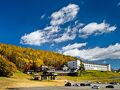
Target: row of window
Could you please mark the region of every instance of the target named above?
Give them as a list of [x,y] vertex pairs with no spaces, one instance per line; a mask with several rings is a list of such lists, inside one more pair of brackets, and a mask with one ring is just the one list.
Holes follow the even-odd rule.
[[96,65],[84,64],[84,66],[91,67],[96,67],[107,68],[107,66]]

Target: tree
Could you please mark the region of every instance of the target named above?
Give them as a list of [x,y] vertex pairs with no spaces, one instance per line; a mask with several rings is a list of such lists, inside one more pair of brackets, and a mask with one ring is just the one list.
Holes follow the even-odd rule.
[[40,70],[40,66],[44,65],[43,62],[43,60],[37,59],[36,60],[32,62],[32,67],[31,68],[35,71]]
[[78,72],[78,76],[81,76],[85,70],[85,68],[83,62],[81,60],[80,65]]
[[119,72],[120,72],[120,68],[116,71]]
[[16,64],[14,64],[11,62],[7,60],[2,56],[0,54],[0,76],[2,76],[9,77],[13,75],[13,74],[17,69],[15,65]]
[[15,64],[18,70],[23,71],[23,72],[28,70],[31,69],[36,70],[36,68],[38,68],[42,65],[50,66],[51,67],[55,67],[56,69],[60,69],[62,65],[63,65],[69,61],[74,60],[76,60],[76,58],[70,56],[66,56],[55,52],[40,50],[36,50],[29,48],[24,48],[12,45],[5,44],[1,44],[0,42],[0,55],[1,55],[9,61]]

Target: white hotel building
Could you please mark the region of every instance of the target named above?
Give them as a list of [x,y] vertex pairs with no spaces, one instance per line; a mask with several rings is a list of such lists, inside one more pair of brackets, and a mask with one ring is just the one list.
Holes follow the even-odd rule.
[[[90,63],[86,62],[81,62],[84,64],[85,70],[94,70],[107,71],[111,71],[111,65],[109,64],[97,64],[89,62]],[[81,60],[77,60],[75,61],[70,61],[67,63],[69,68],[72,69],[79,69]]]

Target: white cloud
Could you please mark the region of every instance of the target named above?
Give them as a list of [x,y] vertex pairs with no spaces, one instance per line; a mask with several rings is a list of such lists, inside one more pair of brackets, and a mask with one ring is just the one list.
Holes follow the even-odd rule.
[[[75,39],[76,35],[76,31],[75,28],[71,29],[72,28],[65,28],[65,29],[60,27],[60,24],[63,24],[72,20],[75,18],[79,10],[79,6],[75,4],[69,4],[68,6],[64,7],[58,11],[54,12],[51,16],[51,18],[50,25],[46,27],[41,30],[39,30],[32,32],[29,34],[27,34],[21,37],[21,43],[23,44],[36,45],[40,46],[41,44],[48,43],[55,43],[53,42],[57,43],[66,41]],[[45,16],[45,14],[41,16],[41,18],[42,20]],[[81,23],[79,26],[82,25]],[[78,27],[77,25],[76,29]],[[62,30],[64,31],[61,31]]]
[[44,28],[44,31],[49,31],[48,35],[49,34],[51,34],[56,33],[60,31],[60,27],[58,26],[48,26]]
[[81,29],[79,30],[80,34],[80,37],[85,37],[85,38],[92,34],[94,34],[94,35],[106,33],[114,31],[117,27],[115,26],[110,26],[110,24],[103,22],[99,24],[95,22],[91,22],[93,23],[90,23],[85,26]]
[[79,10],[79,6],[75,4],[69,4],[68,6],[64,7],[58,11],[54,12],[51,16],[51,20],[50,24],[53,25],[58,25],[63,24],[72,20],[75,18]]
[[73,26],[69,26],[63,30],[66,31],[64,33],[59,35],[58,37],[53,40],[54,42],[59,43],[64,42],[69,40],[73,40],[77,37],[77,33],[78,33],[80,28],[85,24],[81,23],[80,23],[77,21],[76,20]]
[[29,34],[27,34],[21,37],[21,43],[24,44],[35,45],[39,46],[44,43],[48,42],[47,39],[46,37],[45,39],[45,33],[40,30],[38,30]]
[[44,19],[45,18],[45,14],[44,14],[39,18]]
[[119,6],[120,6],[120,2],[116,5]]
[[96,47],[91,49],[83,49],[81,50],[77,48],[75,49],[68,50],[64,52],[63,53],[63,54],[72,56],[76,56],[87,60],[97,60],[112,59],[120,59],[120,44],[118,43],[114,44],[116,45],[111,45],[105,48]]
[[[74,4],[69,4],[68,6],[64,7],[58,11],[54,12],[51,16],[51,20],[49,25],[48,23],[48,26],[44,27],[42,30],[38,30],[25,35],[21,37],[21,43],[24,44],[35,45],[39,46],[43,44],[48,43],[52,44],[64,42],[70,40],[74,40],[74,39],[82,37],[87,37],[92,34],[96,35],[99,34],[111,32],[115,30],[116,28],[116,26],[110,26],[110,24],[108,24],[104,22],[103,22],[99,24],[95,22],[93,22],[85,26],[85,24],[80,22],[78,21],[80,20],[74,20],[75,19],[77,14],[79,10],[80,9],[78,5]],[[73,20],[75,21],[74,22],[70,24],[72,25],[66,25],[68,26],[62,25],[61,27],[61,24],[63,24],[67,22],[71,21]],[[46,17],[45,16],[45,14],[40,17],[42,18]],[[78,37],[78,33],[80,36]]]
[[85,47],[87,43],[75,43],[73,44],[69,44],[61,49],[63,50],[61,51],[66,51],[74,49],[83,47],[84,45]]
[[58,43],[63,42],[70,40],[74,40],[76,37],[76,30],[72,28],[68,27],[69,28],[65,28],[65,31],[67,32],[65,32],[58,37],[54,39],[54,42]]
[[80,28],[81,24],[79,25],[79,24],[74,27],[72,29],[70,26],[67,28],[63,29],[63,30],[62,32],[61,30],[62,28],[58,27],[60,26],[48,26],[43,29],[44,30],[39,30],[32,32],[29,34],[27,34],[21,37],[21,42],[22,44],[37,45],[38,46],[39,45],[40,47],[41,44],[48,43],[59,43],[64,42],[70,40],[74,40],[76,38],[77,34],[76,33],[78,32],[78,28]]

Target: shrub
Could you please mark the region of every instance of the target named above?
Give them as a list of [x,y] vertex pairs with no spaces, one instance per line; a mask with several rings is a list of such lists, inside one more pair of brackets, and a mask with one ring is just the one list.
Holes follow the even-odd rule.
[[2,76],[9,77],[13,75],[13,74],[17,69],[15,65],[11,62],[10,61],[5,59],[4,57],[0,55],[0,76]]

